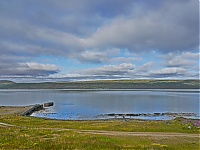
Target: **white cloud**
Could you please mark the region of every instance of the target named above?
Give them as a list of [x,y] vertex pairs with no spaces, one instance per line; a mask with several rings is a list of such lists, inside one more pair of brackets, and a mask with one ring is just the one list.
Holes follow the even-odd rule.
[[[139,1],[126,0],[126,3],[119,0],[104,0],[98,1],[88,0],[84,1],[78,0],[69,1],[61,0],[58,2],[53,0],[33,1],[20,0],[16,1],[0,1],[0,76],[4,75],[41,76],[48,76],[61,71],[57,66],[50,64],[41,64],[34,61],[41,56],[47,57],[52,56],[51,58],[60,57],[71,60],[72,59],[85,64],[90,68],[93,64],[100,63],[102,67],[82,70],[75,74],[69,74],[69,76],[79,77],[82,73],[86,76],[98,75],[105,76],[125,76],[134,77],[154,75],[167,75],[182,74],[186,76],[197,72],[199,65],[199,53],[193,53],[199,47],[199,13],[198,2],[194,0],[167,0],[159,1],[155,0]],[[149,51],[154,51],[158,54],[165,55],[164,62],[158,62],[156,61],[139,66],[134,64],[143,59],[142,55],[147,53],[151,59]],[[151,71],[153,67],[158,67],[162,69]],[[127,52],[134,55],[126,55]],[[139,64],[146,62],[143,60]],[[187,74],[184,72],[191,72]]]
[[141,59],[142,58],[132,57],[117,57],[113,58],[110,58],[108,61],[111,63],[131,63],[136,61],[140,61]]
[[79,72],[80,74],[89,75],[106,75],[104,76],[110,75],[110,76],[114,75],[118,75],[122,76],[127,74],[131,72],[135,67],[135,65],[134,64],[126,63],[122,63],[124,64],[116,65],[112,65],[104,66],[97,68],[86,69]]
[[153,62],[149,62],[139,66],[135,66],[134,64],[128,63],[124,63],[117,65],[113,65],[103,66],[95,68],[86,69],[70,73],[71,74],[56,74],[49,76],[52,78],[57,79],[76,80],[83,80],[102,79],[135,79],[146,78],[144,79],[153,78],[173,78],[177,79],[192,78],[198,78],[199,74],[199,72],[192,72],[187,69],[179,67],[172,67],[159,69],[155,69],[155,63]]
[[19,76],[28,77],[26,76],[33,77],[42,76],[46,76],[46,77],[50,75],[50,74],[54,74],[59,72],[59,68],[55,65],[51,64],[41,64],[34,62],[29,62],[25,63],[9,64],[8,65],[2,64],[0,64],[1,69],[0,72],[0,76],[10,76],[14,77]]
[[181,54],[176,54],[176,55],[172,53],[167,54],[169,55],[164,55],[163,57],[165,60],[165,64],[163,65],[166,65],[168,67],[177,67],[190,68],[190,69],[194,67],[200,65],[198,64],[199,60],[199,57],[200,53],[183,52],[182,52]]
[[142,75],[143,73],[143,76],[145,72],[145,74],[150,71],[154,64],[153,62],[149,62],[144,64],[143,65],[136,68],[134,72],[134,74]]
[[58,71],[59,69],[56,65],[50,64],[41,64],[33,62],[29,62],[27,63],[26,63],[28,67],[28,69],[33,70],[41,70],[54,71]]
[[[98,28],[98,29],[86,42],[88,46],[97,46],[101,47],[110,46],[116,47],[127,48],[131,51],[143,51],[157,50],[161,52],[179,51],[196,50],[198,47],[198,19],[198,3],[193,1],[186,1],[182,2],[178,1],[169,1],[165,1],[164,6],[156,10],[152,11],[145,15],[140,11],[141,16],[139,17],[133,15],[128,17],[124,16],[120,16],[115,18],[104,26]],[[188,21],[189,20],[194,23],[189,25]],[[188,14],[194,15],[192,16]]]
[[187,70],[183,68],[173,67],[171,68],[166,68],[158,70],[152,70],[150,74],[153,76],[158,76],[162,77],[163,76],[164,77],[169,76],[173,77],[174,76],[183,75],[187,73]]

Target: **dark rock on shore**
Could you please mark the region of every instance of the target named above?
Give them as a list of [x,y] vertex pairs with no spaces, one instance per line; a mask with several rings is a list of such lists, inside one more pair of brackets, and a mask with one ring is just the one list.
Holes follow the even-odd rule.
[[37,104],[35,105],[21,114],[23,116],[30,116],[33,112],[38,111],[43,109],[43,105]]
[[110,116],[111,117],[116,116],[114,117],[120,116],[118,117],[123,116],[123,117],[127,116],[131,117],[140,116],[145,116],[149,117],[162,116],[195,116],[198,114],[192,113],[157,113],[149,114],[151,113],[146,114],[142,113],[144,114],[117,114],[113,113],[111,114],[104,114],[104,116]]
[[52,102],[46,102],[48,103],[44,103],[44,107],[49,107],[54,105],[54,103]]

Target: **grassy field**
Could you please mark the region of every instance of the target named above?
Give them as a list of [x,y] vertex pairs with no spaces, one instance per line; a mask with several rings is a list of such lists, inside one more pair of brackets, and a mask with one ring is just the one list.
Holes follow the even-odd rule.
[[155,150],[159,149],[192,150],[199,150],[199,133],[200,121],[198,120],[179,118],[169,121],[153,121],[131,120],[119,120],[97,121],[70,121],[48,120],[30,117],[23,117],[16,113],[0,114],[0,149],[93,149],[138,149]]

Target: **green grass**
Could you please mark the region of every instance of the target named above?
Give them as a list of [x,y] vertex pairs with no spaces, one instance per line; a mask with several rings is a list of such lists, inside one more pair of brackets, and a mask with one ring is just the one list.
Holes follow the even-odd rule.
[[[169,132],[190,133],[199,133],[199,128],[198,128],[194,126],[188,121],[188,123],[183,123],[183,120],[182,122],[180,117],[174,120],[168,121],[152,121],[132,120],[123,121],[121,120],[93,121],[69,121],[51,120],[39,118],[31,117],[24,117],[17,115],[3,115],[5,116],[0,116],[0,122],[2,122],[19,126],[47,128],[63,128],[70,129],[91,130],[99,130],[116,131],[137,132]],[[192,126],[192,128],[188,130],[188,126]],[[182,119],[184,120],[192,120],[190,119]]]
[[[16,127],[0,127],[0,149],[141,149],[152,150],[156,149],[160,150],[169,149],[194,150],[199,149],[199,138],[191,137],[165,137],[163,134],[163,137],[144,136],[106,135],[100,135],[85,133],[79,133],[72,130],[60,130],[63,129],[76,129],[77,131],[82,130],[97,130],[114,131],[149,132],[161,132],[184,133],[199,133],[199,128],[193,126],[189,119],[187,123],[181,118],[169,121],[144,121],[134,120],[125,122],[121,120],[105,121],[68,121],[48,120],[36,118],[28,117],[24,117],[17,115],[4,115],[0,117],[0,122],[16,125]],[[190,129],[187,127],[189,126],[193,127]]]
[[103,136],[97,135],[83,134],[75,133],[71,131],[58,131],[41,129],[27,128],[23,129],[14,127],[5,129],[0,128],[0,148],[3,149],[153,149],[183,149],[187,150],[191,149],[194,150],[198,148],[198,139],[194,138],[186,138],[182,137],[178,138],[177,137],[167,138],[163,138],[159,139],[152,137],[147,137],[115,136]]

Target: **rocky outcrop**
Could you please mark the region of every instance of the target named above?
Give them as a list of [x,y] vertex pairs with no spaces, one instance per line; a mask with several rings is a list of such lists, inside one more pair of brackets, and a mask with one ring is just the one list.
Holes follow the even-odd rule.
[[43,105],[37,104],[35,105],[21,114],[23,116],[30,116],[33,112],[38,111],[43,109]]

